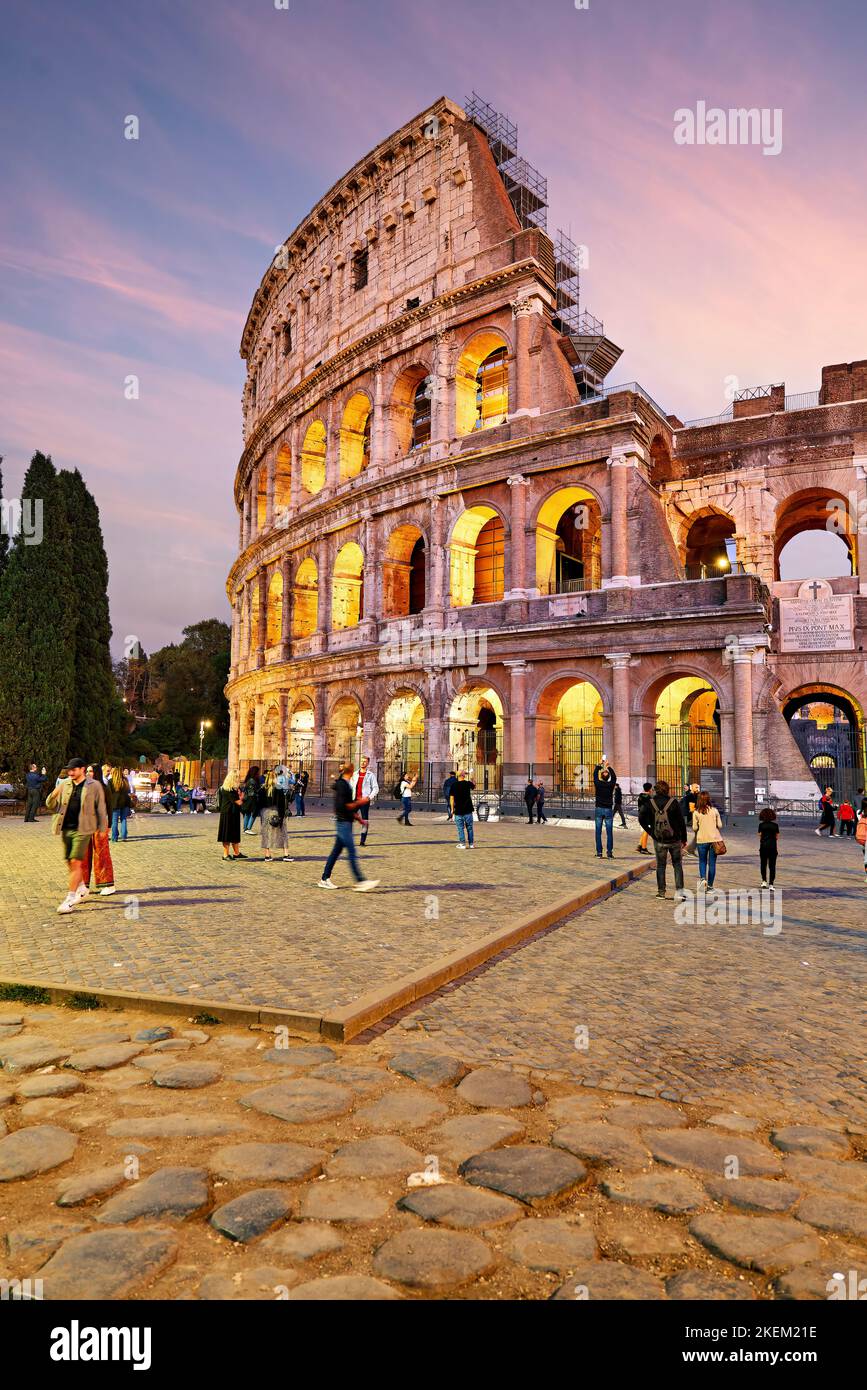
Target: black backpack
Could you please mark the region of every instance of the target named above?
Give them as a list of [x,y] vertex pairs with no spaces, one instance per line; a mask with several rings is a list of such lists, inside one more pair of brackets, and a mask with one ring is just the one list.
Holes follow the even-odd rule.
[[398,781],[392,789],[392,797],[397,800],[402,800],[402,781]]
[[654,801],[652,805],[654,819],[653,836],[654,840],[665,843],[672,843],[675,839],[674,831],[668,813],[669,809],[675,802],[675,798],[669,798],[664,807],[660,809]]

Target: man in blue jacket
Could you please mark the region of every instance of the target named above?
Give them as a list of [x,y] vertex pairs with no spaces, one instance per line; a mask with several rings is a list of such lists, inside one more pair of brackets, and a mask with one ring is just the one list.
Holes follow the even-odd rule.
[[42,794],[42,789],[47,779],[45,766],[40,774],[37,770],[37,764],[33,761],[25,778],[26,788],[25,822],[36,822]]
[[595,795],[595,834],[596,856],[602,858],[602,828],[604,823],[606,832],[607,848],[607,858],[613,859],[613,834],[614,790],[617,783],[615,770],[609,766],[607,758],[603,755],[602,762],[593,769],[593,776]]

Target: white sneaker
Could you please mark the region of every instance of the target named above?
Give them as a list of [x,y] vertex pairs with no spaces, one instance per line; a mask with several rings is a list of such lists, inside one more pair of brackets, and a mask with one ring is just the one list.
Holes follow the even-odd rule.
[[461,843],[457,843],[455,847],[459,850],[464,850],[467,848],[466,844]]
[[319,882],[317,886],[324,889],[336,889],[339,887],[330,879],[324,879]]
[[361,892],[371,891],[377,887],[381,880],[366,879],[355,885],[354,891]]
[[282,862],[294,862],[294,858],[285,854],[282,858]]
[[117,890],[115,886],[106,886],[100,890],[100,896],[110,896],[115,894]]
[[697,886],[699,890],[707,890],[707,882],[705,878],[700,878],[698,882]]
[[67,914],[72,912],[78,900],[73,894],[69,893],[62,903],[57,907],[57,912],[63,914]]
[[74,899],[75,903],[80,903],[90,896],[90,889],[86,884],[81,883],[75,893],[68,895]]
[[818,836],[822,835],[821,834],[821,830],[820,829],[816,829],[814,833]]
[[767,889],[769,885],[768,884],[763,878],[760,885],[762,889]]

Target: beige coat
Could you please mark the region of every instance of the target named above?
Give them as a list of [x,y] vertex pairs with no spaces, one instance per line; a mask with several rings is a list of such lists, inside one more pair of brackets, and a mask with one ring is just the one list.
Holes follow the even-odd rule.
[[721,821],[719,813],[715,807],[711,806],[705,813],[693,812],[693,828],[697,833],[696,844],[712,843],[721,839]]
[[[87,778],[82,784],[81,802],[78,829],[82,835],[108,829],[108,819],[104,792],[102,785],[93,779]],[[63,818],[75,784],[67,777],[47,797],[46,804],[48,809],[57,813],[53,827],[55,835],[61,833]]]

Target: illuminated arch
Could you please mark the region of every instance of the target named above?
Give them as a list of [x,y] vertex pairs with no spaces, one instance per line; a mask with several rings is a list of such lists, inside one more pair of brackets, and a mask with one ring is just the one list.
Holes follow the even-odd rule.
[[335,559],[332,580],[332,630],[340,630],[357,626],[364,614],[363,576],[364,556],[356,542],[348,542],[339,550]]
[[326,481],[326,426],[321,420],[315,420],[307,428],[301,450],[301,482],[303,490],[311,497],[322,491]]
[[384,745],[388,776],[393,780],[403,773],[416,774],[421,771],[424,759],[425,707],[419,693],[408,688],[395,692],[384,711]]
[[339,474],[341,482],[357,476],[368,466],[370,457],[371,427],[372,409],[369,397],[364,392],[357,392],[351,396],[344,410],[340,433],[340,465]]
[[274,573],[269,584],[267,594],[266,639],[266,646],[271,647],[279,643],[282,638],[283,598],[283,579],[281,570],[277,568]]
[[486,330],[474,335],[463,349],[458,361],[455,378],[456,434],[460,436],[503,423],[509,413],[508,362],[509,347],[503,334],[494,330]]
[[280,524],[281,514],[286,512],[291,504],[291,475],[292,471],[291,450],[287,445],[282,445],[278,451],[276,460],[274,502],[275,523]]
[[504,713],[503,702],[493,685],[480,681],[469,684],[454,696],[449,711],[449,743],[451,760],[456,768],[465,767],[472,780],[479,782],[480,776],[486,786],[494,784],[501,774],[503,754],[503,735]]
[[694,513],[689,519],[683,542],[683,559],[687,578],[710,578],[732,572],[736,548],[736,523],[730,515],[721,509],[713,506],[707,506]]
[[425,605],[426,591],[426,548],[423,534],[417,526],[410,524],[403,524],[390,533],[383,563],[383,616],[387,617],[412,615],[421,612]]
[[546,499],[539,510],[536,521],[536,584],[542,593],[560,593],[601,587],[601,509],[595,495],[584,487],[574,485],[558,489]]
[[464,607],[474,603],[500,601],[504,593],[504,529],[502,517],[492,506],[480,504],[463,512],[455,524],[449,545],[450,563],[450,603],[452,607]]
[[316,632],[318,624],[318,575],[315,560],[308,556],[300,565],[296,573],[293,596],[292,634],[295,639],[304,639]]
[[341,761],[351,761],[357,767],[361,752],[363,736],[363,714],[360,702],[352,695],[343,695],[336,700],[329,713],[326,732],[327,751],[325,756]]
[[414,451],[424,447],[430,442],[432,425],[432,405],[433,387],[429,367],[421,363],[415,363],[402,370],[395,382],[392,395],[392,416],[397,456],[404,457]]

